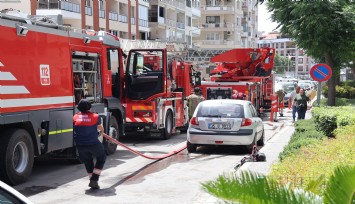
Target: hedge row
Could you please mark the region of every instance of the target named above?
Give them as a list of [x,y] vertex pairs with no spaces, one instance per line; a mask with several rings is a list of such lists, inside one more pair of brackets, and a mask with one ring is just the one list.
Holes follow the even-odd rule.
[[321,131],[322,131],[324,135],[330,137],[334,136],[334,131],[339,127],[344,126],[351,125],[355,124],[355,107],[351,106],[337,107],[329,107],[325,106],[327,107],[314,107],[312,110],[312,115],[314,119],[316,130]]
[[[349,98],[347,99],[355,98],[355,88],[351,86],[346,86],[348,85],[343,86],[337,85],[336,87],[336,91],[335,96],[341,98]],[[328,95],[328,86],[324,86],[322,89],[322,93],[326,98]]]
[[295,127],[295,131],[292,136],[288,144],[279,155],[279,158],[281,161],[287,157],[291,155],[296,153],[301,147],[306,146],[310,146],[318,143],[326,136],[321,132],[316,130],[314,120],[312,119],[308,119],[310,120],[301,120],[297,121]]

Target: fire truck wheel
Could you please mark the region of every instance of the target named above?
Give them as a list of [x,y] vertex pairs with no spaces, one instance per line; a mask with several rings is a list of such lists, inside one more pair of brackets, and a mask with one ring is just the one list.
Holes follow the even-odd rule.
[[163,139],[167,139],[166,140],[170,138],[172,134],[173,124],[173,119],[172,114],[170,110],[168,110],[165,118],[165,127],[166,128],[162,129],[162,133]]
[[17,185],[27,180],[31,173],[33,165],[34,159],[34,147],[30,135],[26,130],[22,129],[10,129],[2,133],[3,139],[0,145],[0,179],[11,185]]
[[[117,120],[115,116],[111,116],[110,119],[110,123],[109,136],[117,140],[119,140],[119,128]],[[113,154],[115,153],[117,148],[117,144],[111,142],[105,139],[104,142],[104,144],[107,156],[108,155]]]
[[187,149],[189,153],[193,153],[197,151],[197,146],[193,144],[191,144],[191,143],[187,141]]
[[261,137],[257,142],[257,145],[260,146],[264,146],[265,142],[264,139],[265,141],[265,132],[264,129]]

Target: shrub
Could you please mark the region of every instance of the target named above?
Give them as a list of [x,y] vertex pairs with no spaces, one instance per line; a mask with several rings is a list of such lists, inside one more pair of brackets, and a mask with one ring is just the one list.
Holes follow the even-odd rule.
[[[353,99],[340,98],[336,98],[335,105],[336,106],[348,106],[355,105],[355,98]],[[324,98],[320,100],[320,105],[321,107],[326,106],[327,106],[327,98]],[[315,102],[311,105],[314,107],[318,106],[317,101],[313,101]]]
[[[335,96],[339,98],[346,98],[348,99],[355,98],[355,87],[344,84],[346,85],[337,85],[336,87],[336,91]],[[323,88],[322,86],[322,93],[326,98],[328,95],[328,86],[324,86]],[[348,84],[350,84],[349,82]]]

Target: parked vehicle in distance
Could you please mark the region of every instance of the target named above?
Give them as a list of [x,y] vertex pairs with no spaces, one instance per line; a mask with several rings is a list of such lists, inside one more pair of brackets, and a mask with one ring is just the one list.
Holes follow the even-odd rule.
[[5,183],[1,181],[0,182],[0,203],[13,204],[34,204],[31,201],[19,192],[10,186]]
[[196,152],[198,146],[209,145],[244,145],[250,148],[256,143],[262,147],[264,144],[264,128],[262,120],[258,116],[255,108],[250,101],[243,100],[223,99],[219,99],[217,100],[207,100],[200,103],[197,107],[190,122],[187,134],[187,148],[188,152]]
[[280,79],[279,78],[279,82],[298,82],[298,79],[291,77],[288,76]]

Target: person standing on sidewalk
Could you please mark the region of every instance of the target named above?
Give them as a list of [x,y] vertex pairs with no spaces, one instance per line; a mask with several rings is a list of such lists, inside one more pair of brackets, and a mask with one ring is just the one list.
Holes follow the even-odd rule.
[[291,104],[292,112],[293,123],[294,121],[295,123],[297,109],[296,104],[294,102],[296,95],[299,94],[300,90],[300,87],[298,86],[296,86],[294,91],[291,94],[289,98],[289,99],[288,103]]
[[298,120],[305,119],[305,114],[307,110],[307,102],[309,101],[309,97],[305,95],[305,90],[301,88],[299,94],[297,94],[294,100],[294,104],[295,103],[297,108]]
[[205,100],[203,96],[201,94],[201,89],[199,87],[195,87],[194,89],[194,93],[187,97],[188,103],[188,110],[189,120],[191,119],[194,112],[197,106],[200,102]]
[[[99,135],[98,130],[100,134],[104,132],[104,129],[101,123],[101,120],[98,114],[90,112],[91,107],[91,103],[86,99],[82,99],[78,104],[78,109],[80,112],[74,115],[73,119],[74,123],[74,138],[79,155],[79,157],[84,164],[90,179],[89,186],[93,189],[99,189],[98,180],[105,163],[106,159],[106,154],[104,150],[103,144],[99,141],[98,137]],[[96,161],[94,164],[94,159]]]

